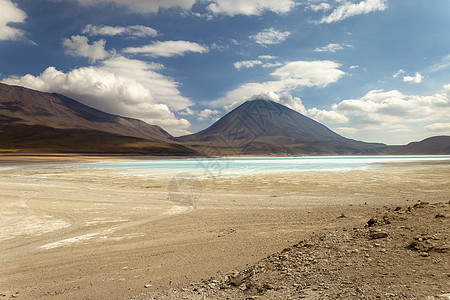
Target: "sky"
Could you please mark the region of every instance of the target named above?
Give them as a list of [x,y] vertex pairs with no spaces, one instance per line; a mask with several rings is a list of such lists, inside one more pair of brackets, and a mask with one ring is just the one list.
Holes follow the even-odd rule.
[[320,122],[343,136],[363,141],[393,144],[404,144],[437,135],[450,135],[450,1],[446,0],[213,0],[0,0],[0,82],[22,86],[42,91],[61,93],[87,105],[114,114],[141,119],[148,123],[159,125],[175,136],[196,132],[209,126],[219,118],[244,101],[259,98],[276,101]]

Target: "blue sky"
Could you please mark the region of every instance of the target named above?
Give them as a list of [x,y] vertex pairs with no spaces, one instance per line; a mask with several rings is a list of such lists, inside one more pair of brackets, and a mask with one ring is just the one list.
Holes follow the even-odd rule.
[[249,99],[262,98],[274,100],[321,122],[342,135],[359,140],[401,144],[435,135],[450,134],[450,1],[446,0],[301,0],[43,0],[0,0],[0,81],[44,91],[61,93],[93,107],[112,113],[141,119],[152,124],[158,124],[176,136],[204,129],[235,106]]

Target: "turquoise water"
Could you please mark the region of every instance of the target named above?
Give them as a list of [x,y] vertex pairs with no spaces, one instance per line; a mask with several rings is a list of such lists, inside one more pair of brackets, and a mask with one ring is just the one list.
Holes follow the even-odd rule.
[[167,174],[183,172],[187,172],[208,175],[235,175],[251,173],[283,172],[298,171],[339,171],[367,169],[377,167],[387,163],[391,164],[406,163],[439,161],[443,163],[450,163],[450,156],[329,156],[327,157],[260,157],[230,158],[226,157],[218,158],[185,159],[140,160],[107,162],[75,165],[70,167],[77,167],[97,169],[106,169],[117,170],[132,174]]

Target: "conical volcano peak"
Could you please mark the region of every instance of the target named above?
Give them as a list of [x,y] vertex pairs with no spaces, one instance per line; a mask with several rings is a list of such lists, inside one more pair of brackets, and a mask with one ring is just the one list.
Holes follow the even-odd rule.
[[[208,128],[195,134],[177,138],[181,141],[199,145],[207,143],[232,150],[236,153],[301,153],[312,152],[317,154],[326,152],[328,145],[333,144],[333,152],[337,148],[351,148],[350,152],[354,152],[355,147],[372,148],[366,144],[348,139],[334,132],[320,123],[276,102],[265,99],[252,99],[241,104]],[[301,150],[290,151],[294,146]],[[319,143],[323,149],[316,149]],[[305,150],[305,148],[312,148],[312,150]]]

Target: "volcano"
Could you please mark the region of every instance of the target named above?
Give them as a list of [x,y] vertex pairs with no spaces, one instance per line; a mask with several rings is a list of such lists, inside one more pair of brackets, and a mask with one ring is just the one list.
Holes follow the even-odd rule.
[[313,155],[376,154],[385,149],[386,145],[378,143],[366,143],[346,138],[334,132],[322,124],[283,105],[269,100],[252,100],[244,103],[227,114],[209,127],[197,133],[180,137],[175,140],[203,150],[207,154],[214,155],[219,154],[288,154],[297,155],[302,154]]

